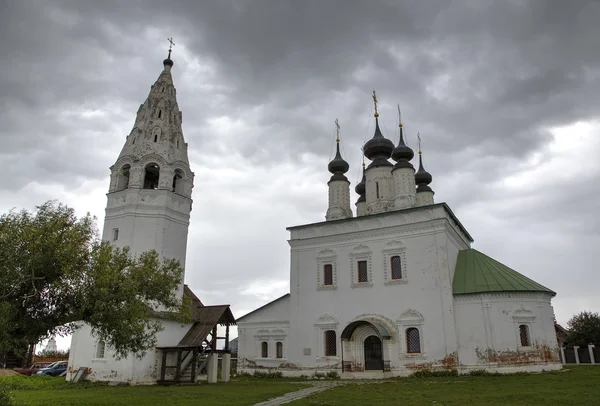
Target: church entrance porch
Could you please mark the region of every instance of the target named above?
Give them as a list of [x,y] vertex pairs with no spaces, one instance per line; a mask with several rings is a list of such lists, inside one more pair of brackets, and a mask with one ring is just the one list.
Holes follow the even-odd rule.
[[350,323],[343,331],[341,335],[342,347],[341,355],[342,361],[342,373],[349,372],[385,372],[390,371],[389,350],[389,342],[391,335],[388,329],[382,324],[371,321],[360,320]]

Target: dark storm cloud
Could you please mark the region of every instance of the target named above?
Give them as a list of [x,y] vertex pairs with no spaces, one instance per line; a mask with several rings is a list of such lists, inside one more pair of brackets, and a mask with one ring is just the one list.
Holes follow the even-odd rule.
[[[238,294],[244,282],[286,280],[288,273],[285,225],[323,220],[326,202],[327,161],[332,152],[333,120],[338,117],[342,126],[343,153],[351,166],[349,177],[353,183],[360,177],[360,146],[373,132],[371,91],[378,89],[382,128],[388,137],[397,140],[396,104],[400,102],[409,144],[416,149],[416,131],[422,132],[426,166],[433,174],[437,201],[448,201],[483,247],[517,265],[532,267],[530,275],[561,287],[559,270],[574,260],[582,270],[593,256],[566,256],[556,262],[554,272],[543,272],[516,249],[501,242],[531,237],[525,232],[511,237],[517,230],[539,228],[549,235],[564,233],[584,245],[599,238],[594,215],[600,193],[595,183],[600,167],[593,159],[585,173],[565,179],[558,164],[545,179],[533,179],[527,188],[513,189],[503,186],[503,179],[531,169],[523,163],[552,142],[550,128],[598,119],[600,96],[600,3],[589,1],[379,1],[359,2],[337,1],[101,1],[5,1],[0,12],[0,71],[0,162],[4,168],[1,207],[11,206],[8,192],[22,192],[30,182],[64,185],[68,190],[91,181],[105,180],[133,123],[135,112],[158,75],[166,52],[166,36],[176,37],[174,78],[196,181],[187,268],[190,285],[207,292],[220,288],[227,278],[238,280]],[[560,239],[551,240],[537,252],[539,256],[560,248]],[[202,275],[208,269],[219,269],[224,279],[206,280]],[[238,295],[236,304],[246,309],[257,302]],[[233,241],[244,254],[230,258]],[[563,297],[575,296],[576,288],[564,288]],[[236,232],[241,226],[257,232],[248,234]]]

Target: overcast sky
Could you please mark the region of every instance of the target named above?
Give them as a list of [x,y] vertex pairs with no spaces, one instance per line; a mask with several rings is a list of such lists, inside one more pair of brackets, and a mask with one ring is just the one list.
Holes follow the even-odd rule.
[[352,190],[360,176],[360,145],[373,134],[371,91],[378,90],[383,134],[397,142],[397,106],[400,102],[409,145],[416,148],[416,131],[422,132],[425,165],[432,176],[436,202],[447,202],[476,241],[472,246],[559,293],[552,302],[559,322],[565,324],[574,313],[587,309],[599,312],[600,176],[600,1],[323,1],[319,0],[109,1],[0,0],[0,165],[0,211],[29,208],[54,198],[73,207],[81,214],[92,212],[102,228],[110,166],[114,163],[134,122],[136,112],[160,73],[168,47],[167,36],[175,39],[173,74],[195,181],[185,280],[206,304],[230,303],[237,317],[289,291],[289,248],[286,227],[324,220],[327,203],[327,163],[331,159],[336,117],[340,122],[344,157],[350,164]]

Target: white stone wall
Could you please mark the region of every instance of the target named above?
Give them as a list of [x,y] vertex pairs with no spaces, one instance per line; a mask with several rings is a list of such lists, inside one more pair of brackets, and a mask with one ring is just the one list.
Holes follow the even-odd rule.
[[[289,317],[290,313],[290,301],[288,295],[247,316],[242,317],[237,321],[238,331],[238,369],[251,368],[255,366],[272,368],[276,368],[288,362],[288,354],[290,343]],[[276,358],[276,346],[278,342],[282,343],[283,349],[282,358]],[[268,356],[263,358],[261,346],[262,342],[268,342]]]
[[417,200],[417,206],[423,206],[430,205],[434,204],[434,193],[432,192],[427,191],[423,192],[420,192],[416,194]]
[[[459,347],[458,356],[461,364],[472,369],[480,369],[485,367],[518,369],[533,364],[540,364],[548,369],[560,368],[556,335],[554,327],[554,314],[550,301],[551,295],[543,293],[486,293],[455,297],[456,322]],[[527,325],[529,332],[530,346],[526,347],[521,346],[519,325]]]
[[[118,360],[114,356],[114,352],[106,345],[104,358],[97,358],[97,351],[98,339],[91,335],[91,327],[83,322],[80,328],[75,331],[72,337],[69,358],[69,367],[66,379],[69,381],[73,378],[80,367],[90,368],[91,373],[85,377],[92,381],[105,381],[135,384],[142,384],[155,383],[160,370],[160,357],[154,349],[149,350],[144,357],[140,359],[133,356]],[[174,321],[163,320],[164,330],[157,334],[157,346],[169,346],[176,345],[187,332],[192,325],[183,325]]]
[[[442,207],[430,209],[388,213],[382,217],[358,219],[336,225],[317,225],[292,230],[291,251],[291,286],[290,345],[289,362],[301,368],[340,367],[342,343],[338,342],[338,357],[324,356],[324,331],[332,329],[337,332],[338,341],[343,329],[352,321],[364,319],[375,320],[388,328],[392,334],[392,340],[384,340],[384,349],[393,369],[399,374],[411,364],[442,360],[457,349],[453,309],[449,252],[455,253],[457,241],[466,249],[469,240],[450,224]],[[319,282],[319,275],[322,269],[319,257],[330,257],[335,269],[335,286],[324,289]],[[405,332],[408,327],[416,327],[421,331],[422,351],[419,355],[406,354]],[[403,279],[391,281],[387,262],[392,254],[402,255]],[[355,264],[357,259],[366,259],[368,263],[369,283],[358,283]]]

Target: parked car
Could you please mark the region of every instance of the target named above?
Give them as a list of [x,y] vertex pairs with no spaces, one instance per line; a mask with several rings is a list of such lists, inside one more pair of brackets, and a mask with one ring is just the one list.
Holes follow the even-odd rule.
[[55,376],[55,377],[60,375],[67,370],[68,361],[58,361],[54,363],[45,368],[43,368],[37,371],[36,375],[42,375]]
[[12,370],[20,374],[29,376],[33,374],[34,374],[41,369],[49,367],[52,363],[50,362],[35,362],[28,368],[15,368]]

